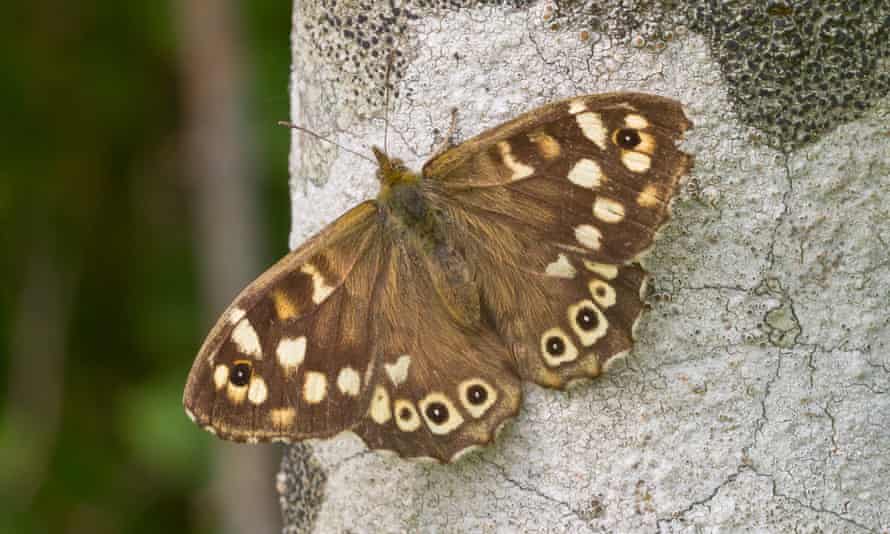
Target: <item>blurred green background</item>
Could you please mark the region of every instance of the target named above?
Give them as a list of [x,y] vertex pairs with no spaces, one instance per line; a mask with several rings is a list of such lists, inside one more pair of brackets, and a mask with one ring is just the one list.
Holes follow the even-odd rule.
[[[142,533],[227,531],[225,514],[233,507],[268,516],[268,510],[250,510],[251,488],[236,486],[245,501],[214,489],[218,480],[238,470],[237,460],[220,452],[221,444],[187,420],[181,407],[182,388],[196,352],[213,320],[239,288],[286,251],[289,216],[287,158],[290,134],[275,121],[288,118],[289,41],[291,9],[289,2],[123,2],[100,0],[64,3],[39,0],[5,4],[0,34],[0,103],[3,137],[0,149],[0,232],[3,241],[0,326],[0,532]],[[260,485],[271,488],[275,479],[263,476]]]

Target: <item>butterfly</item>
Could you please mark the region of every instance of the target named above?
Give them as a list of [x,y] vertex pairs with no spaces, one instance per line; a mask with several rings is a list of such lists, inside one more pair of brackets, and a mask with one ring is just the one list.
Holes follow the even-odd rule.
[[692,158],[675,145],[691,124],[677,101],[653,95],[624,92],[576,97],[540,107],[432,157],[418,174],[374,147],[380,191],[376,199],[359,204],[275,264],[240,293],[211,330],[192,367],[184,393],[185,411],[197,424],[222,438],[250,442],[303,440],[352,431],[371,448],[448,462],[492,441],[501,426],[520,411],[523,380],[559,390],[576,380],[593,378],[632,348],[636,323],[642,311],[647,274],[636,260],[653,245],[656,233],[666,222],[679,180],[691,168]]

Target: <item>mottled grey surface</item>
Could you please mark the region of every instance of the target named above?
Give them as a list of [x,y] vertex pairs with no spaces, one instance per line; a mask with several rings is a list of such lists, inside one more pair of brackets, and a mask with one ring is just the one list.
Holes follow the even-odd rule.
[[[314,49],[301,17],[325,3],[305,0],[295,15],[293,118],[359,152],[384,141],[384,115],[389,117],[388,151],[419,168],[447,128],[449,107],[460,108],[458,138],[466,138],[545,102],[575,94],[627,89],[653,92],[681,99],[696,126],[683,147],[696,155],[696,167],[674,207],[674,216],[644,264],[654,275],[650,312],[641,320],[637,350],[600,381],[563,393],[527,386],[524,411],[493,446],[452,466],[413,464],[366,451],[358,439],[349,435],[314,446],[315,460],[293,451],[281,479],[286,518],[315,516],[316,532],[491,531],[651,532],[660,531],[872,532],[890,530],[890,511],[885,486],[890,477],[890,129],[887,90],[858,93],[863,104],[849,113],[827,105],[785,129],[775,102],[792,105],[801,93],[755,94],[765,69],[753,69],[743,84],[723,51],[714,49],[732,32],[709,33],[703,20],[725,21],[752,38],[773,35],[773,18],[795,18],[777,3],[764,4],[769,19],[731,15],[729,7],[705,8],[682,29],[657,47],[638,42],[675,25],[662,2],[602,2],[599,30],[565,23],[567,11],[584,2],[561,2],[561,13],[546,1],[518,7],[487,5],[406,16],[399,46],[404,53],[396,85],[400,95],[385,112],[376,98],[355,99],[348,81]],[[308,138],[296,138],[292,157],[294,246],[353,204],[376,194],[372,164]],[[886,41],[856,48],[873,75],[886,82]],[[867,20],[832,11],[817,20],[824,25],[840,24],[843,32],[869,31]],[[321,469],[327,474],[322,500],[300,500],[303,493]],[[739,51],[746,66],[771,61],[753,46]],[[359,96],[380,89],[373,80],[359,87]],[[810,115],[830,118],[827,124],[808,123]],[[846,72],[826,58],[821,67]],[[379,71],[379,61],[358,66]],[[635,26],[637,19],[662,23]],[[311,525],[291,525],[302,533]]]
[[278,493],[283,515],[284,534],[302,534],[311,531],[323,501],[326,479],[325,471],[312,453],[311,447],[303,442],[288,446],[282,460],[281,469],[276,481],[276,489]]

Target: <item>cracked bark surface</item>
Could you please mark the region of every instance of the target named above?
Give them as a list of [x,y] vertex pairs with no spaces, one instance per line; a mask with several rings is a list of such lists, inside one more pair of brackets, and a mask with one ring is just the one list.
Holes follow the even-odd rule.
[[[491,7],[446,11],[412,20],[401,46],[408,61],[389,109],[336,105],[337,88],[325,74],[325,61],[313,55],[297,12],[294,28],[293,118],[359,152],[384,143],[384,116],[388,116],[388,150],[418,169],[448,127],[450,107],[460,108],[457,135],[461,140],[548,101],[576,94],[638,89],[683,100],[694,125],[683,148],[697,157],[693,175],[674,206],[674,216],[644,264],[654,277],[650,311],[639,324],[637,347],[625,361],[599,380],[568,392],[547,391],[527,384],[523,412],[492,447],[450,466],[415,464],[369,452],[351,435],[290,451],[279,481],[290,532],[514,531],[537,532],[671,532],[756,530],[771,532],[877,532],[890,530],[890,504],[885,487],[890,477],[890,230],[890,99],[885,97],[857,119],[837,126],[802,148],[783,153],[760,143],[758,130],[740,123],[730,104],[727,87],[705,39],[691,32],[657,54],[604,40],[592,44],[542,23],[546,1],[522,9]],[[377,194],[372,164],[295,134],[291,166],[295,246],[353,204]]]

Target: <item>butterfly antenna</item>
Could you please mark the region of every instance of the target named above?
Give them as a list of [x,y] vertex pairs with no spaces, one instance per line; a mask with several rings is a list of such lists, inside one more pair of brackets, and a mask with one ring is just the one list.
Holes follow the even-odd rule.
[[287,121],[278,121],[278,125],[286,127],[306,133],[320,140],[327,142],[336,146],[342,150],[357,156],[372,163],[376,163],[376,161],[358,152],[348,148],[332,140],[322,136],[310,130]]
[[385,93],[384,122],[384,153],[388,153],[387,144],[388,146],[388,119],[390,88],[390,78],[393,62],[393,50],[390,49],[387,60],[387,67],[385,75],[385,80],[384,89]]

